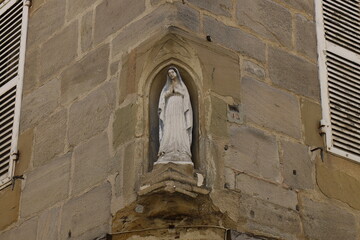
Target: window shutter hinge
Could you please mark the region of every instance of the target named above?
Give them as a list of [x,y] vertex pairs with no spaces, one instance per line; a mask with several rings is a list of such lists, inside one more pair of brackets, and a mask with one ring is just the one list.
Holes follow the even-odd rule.
[[31,7],[32,3],[31,5],[31,0],[26,0],[24,5],[28,7]]
[[11,155],[12,160],[17,161],[19,160],[19,155],[20,155],[19,151],[15,151],[17,152],[12,152]]
[[13,176],[12,181],[12,190],[14,190],[15,185],[15,181],[19,179],[24,180],[24,179],[23,175],[19,175],[17,176]]
[[320,120],[320,125],[319,129],[321,134],[325,134],[327,129],[330,128],[330,124],[325,120]]

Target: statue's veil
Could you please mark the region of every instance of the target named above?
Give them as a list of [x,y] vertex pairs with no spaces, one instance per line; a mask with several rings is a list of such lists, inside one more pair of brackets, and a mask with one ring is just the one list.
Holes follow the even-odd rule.
[[190,144],[191,146],[192,137],[193,117],[193,113],[191,105],[190,97],[186,86],[183,81],[179,71],[175,66],[170,66],[167,71],[167,79],[166,83],[161,92],[159,102],[158,108],[159,114],[159,141],[161,142],[163,134],[165,114],[165,105],[166,103],[165,94],[169,89],[171,86],[171,79],[168,74],[169,69],[173,69],[176,73],[177,75],[179,80],[179,84],[175,86],[174,90],[182,94],[184,98],[183,104],[184,102],[183,110],[185,117],[186,129],[188,133],[190,139]]

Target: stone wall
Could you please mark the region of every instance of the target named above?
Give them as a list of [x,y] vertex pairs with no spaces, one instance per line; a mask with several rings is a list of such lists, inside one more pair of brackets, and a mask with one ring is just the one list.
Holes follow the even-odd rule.
[[[0,239],[8,240],[73,239],[95,239],[113,231],[117,214],[125,209],[133,212],[137,202],[141,176],[151,170],[153,159],[149,159],[149,104],[155,104],[149,96],[152,83],[161,80],[161,71],[171,64],[177,65],[198,92],[198,159],[194,167],[204,174],[207,188],[211,191],[206,201],[211,202],[214,213],[223,215],[225,220],[213,224],[256,235],[260,239],[358,239],[360,222],[360,165],[315,149],[324,145],[318,130],[321,117],[320,94],[317,65],[314,1],[310,0],[110,0],[33,0],[30,14],[21,120],[20,159],[16,167],[16,175],[24,174],[25,179],[16,181],[14,190],[7,188],[0,192]],[[210,239],[222,239],[223,231],[204,229],[200,231],[179,231],[178,239],[200,239],[205,234]],[[155,239],[156,234],[150,231],[145,235],[130,234],[128,239]],[[176,230],[168,230],[161,239],[171,239]]]

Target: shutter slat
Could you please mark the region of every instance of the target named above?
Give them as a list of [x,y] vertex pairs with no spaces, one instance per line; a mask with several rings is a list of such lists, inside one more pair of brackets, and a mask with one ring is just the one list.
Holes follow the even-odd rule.
[[11,29],[13,29],[15,26],[17,29],[20,24],[19,21],[21,21],[22,13],[21,9],[19,9],[15,14],[8,19],[9,20],[3,23],[5,24],[0,24],[0,38],[2,39],[4,34]]
[[360,2],[352,2],[348,0],[322,0],[323,4],[323,17],[325,33],[325,39],[338,45],[345,48],[355,52],[359,54],[360,52]]

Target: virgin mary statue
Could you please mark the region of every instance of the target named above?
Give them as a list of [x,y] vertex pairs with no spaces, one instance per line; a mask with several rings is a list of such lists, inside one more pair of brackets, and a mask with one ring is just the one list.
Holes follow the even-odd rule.
[[158,109],[159,117],[159,138],[160,144],[157,162],[154,164],[163,163],[167,163],[171,162],[181,164],[193,164],[191,160],[191,150],[193,119],[193,114],[189,94],[185,85],[177,68],[173,67],[169,67],[167,74],[167,81],[161,92]]

